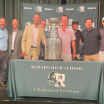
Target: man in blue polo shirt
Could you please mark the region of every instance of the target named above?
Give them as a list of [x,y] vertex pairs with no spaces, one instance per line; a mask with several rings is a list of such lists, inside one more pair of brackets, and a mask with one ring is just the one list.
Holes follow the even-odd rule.
[[6,27],[6,22],[5,18],[0,18],[0,86],[5,87],[6,85],[5,86],[4,82],[6,78],[6,71],[8,63],[8,51],[7,53],[8,45],[8,33]]

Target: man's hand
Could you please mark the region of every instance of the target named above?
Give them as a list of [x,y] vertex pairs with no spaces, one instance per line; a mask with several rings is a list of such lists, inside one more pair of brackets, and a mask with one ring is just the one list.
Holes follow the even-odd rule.
[[76,53],[73,53],[73,59],[77,58],[76,57]]
[[26,52],[22,52],[21,56],[26,56]]
[[71,58],[75,59],[76,57],[76,43],[74,39],[72,42],[73,53],[73,57]]

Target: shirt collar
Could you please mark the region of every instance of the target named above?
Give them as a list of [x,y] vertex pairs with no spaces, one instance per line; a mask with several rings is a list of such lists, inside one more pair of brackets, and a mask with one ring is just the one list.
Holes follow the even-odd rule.
[[7,28],[1,29],[0,27],[0,30],[5,31],[6,29]]
[[[69,27],[67,26],[65,30],[65,32],[66,32]],[[61,25],[60,27],[61,31],[63,31],[64,32],[62,29]]]
[[91,28],[91,30],[87,30],[87,28],[86,31],[88,31],[88,32],[93,30],[95,28]]
[[17,28],[16,31],[11,31],[13,32],[17,32],[18,30]]

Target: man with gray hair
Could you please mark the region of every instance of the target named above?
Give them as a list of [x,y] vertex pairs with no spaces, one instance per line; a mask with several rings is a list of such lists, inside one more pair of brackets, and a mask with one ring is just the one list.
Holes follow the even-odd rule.
[[19,26],[18,21],[17,19],[13,19],[12,22],[12,30],[13,31],[9,32],[9,40],[8,38],[9,44],[9,50],[8,48],[9,52],[9,59],[17,59],[21,58],[21,46],[22,34],[23,34],[21,30],[18,29],[18,24]]

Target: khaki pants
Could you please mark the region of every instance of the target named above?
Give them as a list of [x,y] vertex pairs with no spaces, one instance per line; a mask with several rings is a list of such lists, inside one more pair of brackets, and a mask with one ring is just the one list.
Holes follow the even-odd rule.
[[99,54],[99,61],[104,61],[104,51],[100,51]]
[[94,54],[92,55],[84,55],[84,61],[99,61],[99,54]]
[[26,54],[28,55],[24,57],[26,61],[27,60],[38,60],[39,55],[38,57],[38,55],[37,48],[31,48],[28,54]]

